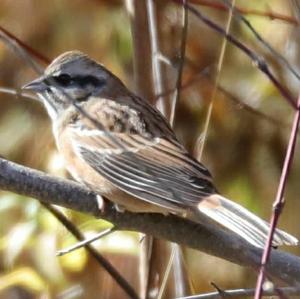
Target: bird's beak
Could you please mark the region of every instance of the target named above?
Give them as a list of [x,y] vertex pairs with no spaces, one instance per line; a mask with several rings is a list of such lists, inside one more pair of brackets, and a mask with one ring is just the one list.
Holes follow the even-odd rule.
[[27,90],[35,92],[40,93],[46,90],[48,87],[45,83],[45,78],[42,76],[28,83],[23,86],[22,87],[23,90]]

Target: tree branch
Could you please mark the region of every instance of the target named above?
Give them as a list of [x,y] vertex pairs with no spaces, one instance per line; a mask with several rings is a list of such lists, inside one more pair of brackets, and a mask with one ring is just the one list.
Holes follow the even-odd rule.
[[[120,230],[129,230],[138,231],[187,246],[224,259],[243,266],[258,268],[263,250],[252,246],[237,236],[228,233],[219,229],[208,228],[181,218],[172,215],[168,216],[157,214],[130,213],[128,212],[120,213],[115,210],[112,204],[107,203],[104,211],[99,210],[95,193],[94,193],[82,185],[69,180],[52,177],[42,172],[31,169],[0,158],[0,189],[10,191],[35,198],[42,202],[58,205],[85,213],[91,214],[98,218],[103,218],[117,225]],[[300,259],[296,256],[277,250],[272,250],[270,260],[266,268],[268,274],[285,282],[292,285],[300,285]]]

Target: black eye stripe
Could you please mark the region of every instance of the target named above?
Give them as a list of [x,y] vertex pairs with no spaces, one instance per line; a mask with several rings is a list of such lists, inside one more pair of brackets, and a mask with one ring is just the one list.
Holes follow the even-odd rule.
[[53,76],[52,79],[58,84],[62,86],[67,86],[71,84],[73,80],[70,75],[66,74],[61,74],[58,76]]
[[61,74],[58,76],[53,76],[52,79],[58,84],[65,87],[73,85],[78,85],[82,87],[89,85],[93,85],[94,87],[98,87],[104,84],[104,80],[102,80],[93,76],[89,75],[85,76],[77,76],[71,77],[70,75],[66,74]]
[[86,85],[90,84],[96,87],[97,86],[101,85],[105,82],[104,81],[97,78],[93,76],[79,76],[74,78],[74,81],[83,86]]

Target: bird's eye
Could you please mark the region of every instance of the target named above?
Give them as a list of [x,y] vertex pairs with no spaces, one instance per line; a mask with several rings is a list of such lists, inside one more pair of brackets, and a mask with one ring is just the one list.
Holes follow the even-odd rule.
[[70,85],[73,81],[73,80],[70,75],[66,74],[61,74],[58,76],[53,77],[53,78],[58,84],[62,86],[66,86]]

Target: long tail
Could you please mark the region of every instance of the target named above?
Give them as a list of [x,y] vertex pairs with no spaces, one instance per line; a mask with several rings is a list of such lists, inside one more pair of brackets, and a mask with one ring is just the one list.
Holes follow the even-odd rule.
[[[237,234],[256,247],[264,247],[269,231],[269,224],[243,207],[217,194],[214,194],[202,200],[198,205],[199,211],[226,228]],[[276,229],[273,239],[272,246],[289,245],[297,245],[298,241],[295,237],[281,230]]]

